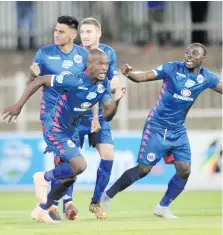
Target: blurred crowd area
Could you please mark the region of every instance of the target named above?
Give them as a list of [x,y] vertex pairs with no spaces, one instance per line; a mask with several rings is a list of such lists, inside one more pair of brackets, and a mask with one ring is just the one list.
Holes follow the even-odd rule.
[[[102,42],[111,46],[116,50],[119,68],[123,63],[129,62],[135,70],[150,70],[167,61],[183,60],[186,46],[193,42],[199,42],[207,46],[207,59],[204,65],[221,77],[222,73],[222,2],[165,2],[161,1],[135,2],[111,2],[107,1],[85,2],[72,1],[54,2],[12,2],[0,2],[0,65],[0,106],[1,110],[15,101],[21,94],[29,74],[29,67],[38,48],[53,43],[53,34],[54,26],[58,16],[65,15],[75,16],[80,22],[83,18],[92,16],[99,20],[102,26]],[[121,105],[119,111],[112,124],[115,130],[142,130],[148,110],[154,106],[161,86],[160,81],[143,85],[130,82],[120,76],[122,82],[126,84],[128,92]],[[221,96],[207,89],[198,99],[189,114],[187,124],[190,129],[221,129],[222,119]],[[0,127],[2,131],[14,131],[41,130],[39,119],[39,105],[41,97],[40,91],[31,98],[17,124],[6,125],[0,121]],[[81,40],[77,39],[75,43],[79,44]]]

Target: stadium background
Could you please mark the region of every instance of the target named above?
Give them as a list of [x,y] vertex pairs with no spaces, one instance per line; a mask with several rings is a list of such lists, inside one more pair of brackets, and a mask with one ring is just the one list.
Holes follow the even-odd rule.
[[[25,88],[29,73],[29,68],[36,50],[40,47],[52,43],[54,25],[58,16],[67,14],[75,16],[78,20],[92,16],[99,20],[102,25],[102,37],[101,42],[109,45],[116,50],[119,69],[122,64],[127,62],[132,65],[135,70],[150,70],[167,61],[182,60],[186,46],[195,41],[207,45],[207,59],[204,64],[222,79],[222,2],[198,2],[194,5],[190,2],[167,2],[156,9],[145,2],[33,2],[33,30],[31,34],[28,28],[28,21],[24,22],[20,34],[17,26],[17,16],[18,10],[15,2],[0,2],[0,110],[14,103],[20,96]],[[0,188],[2,192],[13,191],[33,190],[32,175],[35,171],[50,169],[53,165],[52,156],[41,154],[45,145],[42,138],[39,117],[41,91],[38,91],[30,100],[24,108],[16,123],[7,124],[0,120]],[[187,187],[188,191],[221,191],[222,181],[222,102],[221,96],[207,89],[198,99],[188,115],[186,122],[191,143],[193,164],[191,177]],[[120,80],[127,85],[127,94],[120,104],[119,110],[112,123],[115,145],[115,162],[112,174],[111,183],[115,181],[125,170],[135,165],[143,126],[149,109],[154,106],[162,83],[158,82],[143,84],[135,84],[127,80],[120,75]],[[173,166],[165,166],[162,162],[157,165],[149,176],[134,185],[131,189],[163,191],[174,172]],[[79,177],[75,188],[89,191],[93,189],[99,158],[94,150],[85,145],[83,153],[88,163],[87,171]],[[202,20],[193,19],[193,11],[197,8],[204,16]],[[209,208],[221,208],[220,200],[218,205],[210,204]],[[18,47],[18,40],[19,34],[22,39],[20,47]],[[8,194],[4,194],[0,200],[7,200]],[[220,197],[213,192],[210,197]],[[32,45],[30,45],[30,34],[32,39]],[[196,198],[202,197],[202,192]],[[8,209],[2,206],[0,210]],[[24,198],[29,194],[22,194]],[[80,43],[78,38],[76,43]],[[202,234],[206,234],[204,230]]]

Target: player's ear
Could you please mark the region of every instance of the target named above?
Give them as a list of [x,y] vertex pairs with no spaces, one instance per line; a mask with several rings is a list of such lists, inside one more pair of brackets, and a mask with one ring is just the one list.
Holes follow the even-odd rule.
[[205,61],[206,57],[207,56],[203,56],[201,63],[202,62],[203,63]]
[[71,38],[73,41],[77,36],[77,31],[75,30],[72,35]]
[[97,31],[98,37],[100,39],[102,34],[101,30],[99,30]]

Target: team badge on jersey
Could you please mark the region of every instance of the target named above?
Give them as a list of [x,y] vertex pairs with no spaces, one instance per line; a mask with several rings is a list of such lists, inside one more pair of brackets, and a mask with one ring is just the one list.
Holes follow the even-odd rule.
[[86,99],[91,100],[95,98],[96,98],[97,94],[94,92],[90,92],[86,97]]
[[68,60],[64,60],[62,64],[62,67],[67,69],[73,66],[73,61]]
[[154,161],[156,158],[155,154],[153,153],[148,153],[147,156],[147,160],[150,162]]
[[204,82],[204,78],[200,73],[197,77],[197,79],[196,79],[199,84],[200,82],[200,84]]
[[185,97],[189,97],[191,95],[191,91],[187,89],[185,89],[181,91],[181,95]]
[[186,87],[189,88],[194,86],[195,85],[195,81],[194,81],[190,79],[188,79],[185,84]]
[[81,104],[81,107],[85,109],[88,109],[92,104],[89,102],[85,102]]
[[99,84],[97,90],[98,93],[103,93],[105,91],[105,87],[101,84]]
[[83,59],[82,56],[78,55],[75,55],[74,58],[74,62],[80,64],[78,63],[82,63]]
[[67,143],[68,146],[72,148],[76,147],[75,146],[75,144],[70,140],[68,140]]

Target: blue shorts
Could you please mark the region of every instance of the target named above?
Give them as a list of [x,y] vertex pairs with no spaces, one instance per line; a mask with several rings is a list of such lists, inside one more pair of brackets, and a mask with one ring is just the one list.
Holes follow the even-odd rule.
[[174,160],[189,163],[191,163],[191,155],[190,146],[186,130],[185,128],[171,129],[166,129],[159,124],[151,121],[146,121],[143,132],[140,148],[138,156],[138,162],[143,163],[149,165],[156,165],[156,163],[168,153],[172,153],[174,157]]
[[54,155],[60,158],[64,161],[69,161],[71,158],[81,156],[80,151],[80,144],[78,132],[78,127],[76,126],[70,130],[64,129],[57,124],[59,123],[57,123],[49,117],[49,118],[43,121],[42,122],[43,132],[43,136],[45,141],[47,145],[47,150],[54,153]]
[[101,127],[100,131],[96,133],[91,133],[91,122],[92,120],[85,118],[87,119],[82,119],[79,126],[79,133],[81,145],[82,148],[84,141],[85,134],[86,135],[88,135],[89,141],[89,145],[95,147],[97,143],[98,144],[112,144],[113,146],[113,141],[110,123],[105,121],[101,116],[99,119],[99,120]]

